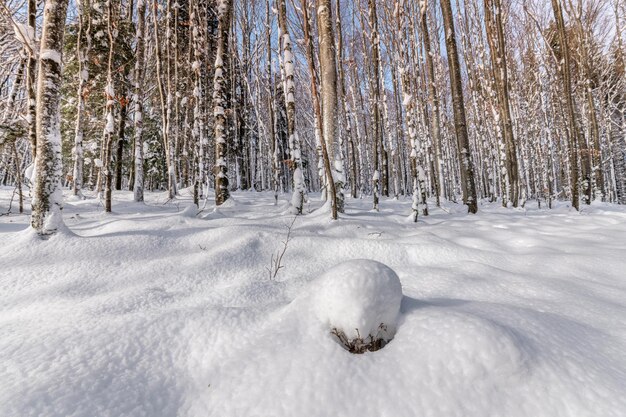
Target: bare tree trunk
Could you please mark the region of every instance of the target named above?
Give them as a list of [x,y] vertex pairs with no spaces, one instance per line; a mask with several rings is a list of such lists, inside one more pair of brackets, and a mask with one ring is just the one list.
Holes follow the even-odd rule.
[[161,116],[161,129],[166,158],[166,163],[168,170],[168,186],[170,198],[173,198],[171,185],[172,185],[170,168],[171,166],[169,147],[170,140],[169,137],[169,113],[162,73],[162,53],[159,32],[158,16],[159,6],[157,0],[153,0],[153,27],[155,46],[156,73],[160,104]]
[[[356,146],[354,147],[359,149],[358,154],[358,158],[355,165],[358,160],[358,168],[354,168],[358,173],[355,172],[355,187],[358,187],[361,198],[363,197],[366,185],[364,161],[363,160],[364,156],[363,147],[367,140],[367,126],[365,129],[365,140],[361,134],[361,131],[359,119],[359,112],[355,112],[354,115],[356,139]],[[360,107],[358,106],[362,103],[362,99],[357,101],[357,90],[358,92],[358,98],[361,98],[360,90],[358,90],[356,72],[356,65],[351,63],[352,74],[350,88],[350,95],[356,109]],[[354,54],[354,41],[352,41],[352,50]],[[364,125],[366,126],[366,122],[364,117]],[[355,148],[354,153],[357,153]]]
[[576,210],[580,210],[579,203],[579,197],[580,181],[578,173],[578,146],[580,142],[574,107],[575,107],[572,93],[570,69],[570,63],[569,50],[567,44],[567,38],[560,0],[552,0],[552,6],[559,36],[563,62],[560,64],[563,82],[563,88],[566,100],[566,104],[568,116],[569,140],[570,179],[571,187],[572,205]]
[[324,137],[321,107],[319,97],[317,75],[315,64],[314,50],[313,41],[311,37],[310,19],[307,0],[301,0],[303,15],[303,29],[307,60],[311,82],[311,92],[315,118],[315,127],[316,139],[320,142],[316,145],[319,147],[318,152],[318,157],[320,157],[324,168],[320,170],[321,177],[323,175],[327,178],[320,178],[323,184],[331,189],[330,195],[332,202],[333,218],[336,218],[336,205],[334,199],[335,194],[334,187],[334,181],[331,181],[331,168],[329,155],[326,143]]
[[168,181],[168,191],[170,200],[176,197],[176,159],[175,150],[177,135],[175,130],[178,126],[174,126],[174,134],[172,124],[172,111],[174,106],[173,97],[175,93],[172,84],[173,79],[171,49],[173,48],[172,41],[172,28],[173,24],[172,7],[172,0],[167,0],[165,23],[165,53],[166,73],[165,86],[166,90],[165,99],[165,112],[166,122],[165,127],[168,135],[164,135],[164,139],[168,139],[164,143],[165,147]]
[[192,95],[193,103],[193,116],[192,135],[195,151],[195,159],[196,163],[194,179],[194,202],[198,207],[206,181],[205,160],[205,149],[207,140],[205,134],[205,127],[202,103],[206,100],[202,82],[203,74],[202,55],[204,51],[204,45],[202,33],[203,29],[200,9],[197,0],[192,0],[190,3],[191,13],[190,17],[193,58],[193,62],[191,68],[194,74],[194,87]]
[[590,135],[593,141],[592,162],[591,160],[594,174],[594,188],[601,201],[605,201],[604,184],[604,175],[602,167],[602,152],[600,144],[600,135],[598,122],[591,85],[591,79],[588,77],[586,81],[586,85],[585,87],[587,99],[587,104],[589,111],[589,116],[591,124],[590,129]]
[[378,27],[376,9],[376,0],[368,0],[369,20],[371,31],[370,37],[371,41],[373,69],[372,84],[372,129],[374,135],[373,146],[373,167],[374,171],[372,180],[373,182],[373,208],[378,211],[379,207],[379,189],[381,176],[379,170],[379,152],[382,142],[382,127],[380,121],[380,100],[381,90],[380,69],[380,54],[378,38]]
[[331,167],[330,158],[334,157],[335,164],[340,166],[340,159],[336,155],[342,151],[334,144],[336,132],[337,90],[337,78],[335,54],[335,41],[332,24],[332,12],[330,0],[317,0],[317,18],[320,43],[320,63],[322,98],[322,147],[332,205],[332,218],[337,220],[337,212],[344,212],[344,198],[341,190],[344,181],[338,177],[344,174]]
[[[357,198],[357,186],[356,157],[355,153],[356,147],[354,141],[354,134],[352,130],[352,112],[347,99],[346,92],[346,87],[343,54],[343,39],[341,15],[341,2],[337,0],[336,5],[337,49],[337,62],[339,81],[338,95],[339,94],[343,109],[346,134],[348,140],[349,146],[351,177],[351,194],[353,198]],[[342,166],[344,165],[342,161]]]
[[618,53],[614,67],[617,69],[620,89],[617,85],[610,104],[612,109],[607,117],[609,120],[609,145],[612,162],[612,166],[614,174],[615,194],[616,201],[620,204],[626,204],[626,126],[625,107],[623,91],[624,82],[624,52],[622,43],[620,18],[618,13],[620,0],[616,0],[614,4],[616,35],[615,39]]
[[278,163],[278,148],[276,131],[275,126],[275,114],[276,108],[275,104],[274,83],[272,73],[272,59],[271,36],[271,19],[270,0],[266,0],[266,27],[267,49],[267,65],[268,89],[268,100],[270,133],[269,137],[271,164],[272,170],[274,201],[276,206],[278,203],[278,193],[280,181],[280,171]]
[[23,199],[22,182],[23,182],[20,163],[20,159],[16,143],[14,140],[11,145],[13,151],[15,164],[15,180],[18,193],[19,203],[19,214],[23,213]]
[[[579,0],[579,8],[572,13],[572,18],[576,20],[583,43],[579,45],[582,61],[581,65],[584,70],[584,85],[585,97],[587,102],[589,126],[589,136],[591,140],[592,148],[591,150],[581,134],[580,139],[584,141],[581,145],[582,152],[583,172],[586,181],[590,182],[592,174],[593,176],[593,184],[589,183],[586,185],[585,202],[590,205],[592,199],[599,197],[603,202],[605,198],[604,191],[604,178],[602,166],[602,154],[600,144],[600,132],[593,94],[593,70],[594,63],[591,58],[592,54],[590,50],[590,37],[593,37],[593,28],[587,28],[583,25],[582,6],[581,0]],[[616,22],[618,28],[620,22]]]
[[115,129],[114,109],[115,99],[115,94],[113,84],[113,57],[115,45],[114,40],[115,40],[113,32],[112,0],[110,0],[106,3],[107,7],[107,31],[109,42],[109,49],[107,71],[107,84],[105,88],[105,95],[107,100],[106,105],[106,114],[105,137],[103,148],[104,149],[103,170],[105,185],[105,212],[111,212],[112,208],[112,146]]
[[502,191],[507,198],[502,200],[506,204],[506,200],[511,201],[514,207],[518,207],[520,186],[519,179],[519,171],[517,161],[517,154],[515,138],[513,134],[512,121],[510,109],[509,86],[506,55],[506,48],[503,30],[502,17],[502,8],[500,0],[485,0],[484,5],[486,25],[486,31],[491,51],[491,55],[495,85],[497,90],[497,96],[501,115],[502,115],[503,133],[505,145],[505,159],[508,189]]
[[[28,56],[27,77],[28,103],[29,136],[29,140],[31,148],[32,159],[35,160],[36,156],[37,143],[36,122],[36,101],[35,74],[37,70],[37,58],[34,51],[29,50]],[[37,4],[36,0],[28,0],[28,26],[33,35],[36,34],[36,24]]]
[[218,35],[214,77],[213,105],[215,145],[215,193],[216,205],[221,205],[230,197],[227,173],[226,153],[227,149],[226,136],[226,117],[225,110],[227,106],[226,91],[226,79],[224,74],[225,66],[224,62],[227,58],[232,10],[232,2],[229,0],[218,0]]
[[180,86],[179,75],[179,41],[178,37],[179,15],[180,4],[175,3],[173,8],[174,10],[172,27],[173,31],[173,39],[172,48],[174,49],[173,70],[173,94],[173,98],[174,118],[173,141],[169,148],[172,155],[171,160],[171,164],[174,172],[172,178],[174,182],[174,194],[178,188],[178,184],[181,183],[180,166],[180,148],[181,144],[180,137],[180,97],[179,90]]
[[436,168],[435,179],[435,190],[437,194],[437,206],[440,206],[440,201],[444,194],[444,189],[443,184],[444,180],[443,171],[443,165],[441,149],[441,139],[439,99],[437,93],[434,67],[431,49],[430,35],[427,18],[427,1],[422,2],[421,17],[421,25],[426,63],[428,90],[428,98],[430,109],[432,135],[435,148],[434,160],[434,164]]
[[62,80],[62,54],[65,23],[68,0],[48,0],[44,8],[43,27],[40,46],[40,59],[37,94],[37,157],[35,163],[36,170],[32,206],[31,227],[40,235],[54,234],[63,224],[61,211],[63,199],[61,187],[62,169],[60,119],[60,91]]
[[144,163],[143,150],[143,104],[144,96],[143,92],[145,68],[144,58],[145,38],[146,0],[137,0],[137,23],[136,46],[136,61],[134,73],[134,126],[135,130],[134,135],[134,161],[135,167],[133,193],[135,202],[144,202],[144,172],[143,167]]
[[469,142],[465,112],[460,65],[457,49],[452,10],[449,0],[440,0],[442,12],[446,42],[446,47],[448,59],[454,116],[455,122],[455,128],[457,139],[460,170],[463,195],[463,201],[468,207],[470,213],[477,213],[477,198],[475,186],[473,162],[469,146]]
[[[79,79],[79,83],[77,95],[77,106],[75,136],[73,154],[74,159],[73,176],[73,195],[82,197],[84,158],[83,151],[85,99],[88,93],[87,88],[87,82],[89,77],[88,60],[88,56],[90,48],[90,34],[91,20],[89,11],[90,5],[89,0],[77,0],[78,14],[78,26],[79,28],[77,38],[77,58]],[[85,36],[87,43],[86,47],[83,47],[83,36]],[[87,30],[84,34],[84,21],[87,21]]]
[[123,159],[125,136],[126,121],[127,111],[127,103],[126,98],[122,95],[120,106],[120,118],[118,128],[117,147],[116,151],[117,151],[116,159],[115,188],[118,191],[122,189],[123,163]]
[[282,69],[283,84],[287,113],[287,130],[291,161],[290,164],[293,171],[293,194],[291,202],[296,214],[302,214],[304,199],[305,186],[301,155],[300,141],[296,127],[295,86],[295,76],[294,69],[295,63],[290,35],[288,31],[285,0],[279,0],[277,5],[278,7],[279,31],[279,42],[283,56]]
[[420,209],[419,177],[417,160],[418,156],[417,134],[415,100],[413,96],[410,72],[407,65],[409,58],[405,44],[407,37],[407,31],[404,6],[404,0],[396,1],[397,21],[397,27],[401,37],[400,42],[400,60],[406,65],[400,68],[401,80],[401,85],[403,100],[403,104],[406,114],[406,123],[407,135],[409,138],[411,151],[410,155],[411,173],[413,186],[412,191],[412,213],[413,221],[417,222]]
[[7,121],[14,116],[15,108],[15,102],[21,87],[24,77],[25,67],[27,67],[27,59],[22,59],[18,65],[18,71],[15,77],[15,79],[8,97],[7,104],[2,118],[0,121]]

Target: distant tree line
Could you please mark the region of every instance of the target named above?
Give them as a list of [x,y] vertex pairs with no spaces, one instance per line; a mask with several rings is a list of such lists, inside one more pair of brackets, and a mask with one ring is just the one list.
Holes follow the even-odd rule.
[[414,219],[428,214],[428,199],[439,205],[443,199],[465,203],[470,212],[477,212],[480,200],[500,201],[503,206],[524,206],[530,200],[550,208],[555,200],[569,200],[576,209],[595,200],[626,204],[626,99],[623,34],[626,4],[618,0],[282,0],[6,0],[0,10],[0,178],[2,185],[29,185],[33,211],[32,225],[41,235],[56,231],[63,202],[60,186],[70,186],[79,199],[86,190],[95,191],[110,212],[115,190],[133,190],[135,202],[143,201],[145,191],[166,190],[172,199],[185,189],[199,205],[213,189],[217,205],[223,204],[234,190],[253,190],[291,193],[292,212],[301,214],[309,192],[319,192],[330,202],[333,219],[349,204],[345,196],[372,198],[372,208],[378,209],[381,197],[411,196]]

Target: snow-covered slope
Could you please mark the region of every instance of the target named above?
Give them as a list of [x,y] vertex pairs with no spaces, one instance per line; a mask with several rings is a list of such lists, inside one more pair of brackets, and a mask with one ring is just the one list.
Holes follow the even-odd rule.
[[[626,415],[626,209],[597,204],[578,214],[563,206],[553,210],[509,210],[485,204],[478,215],[456,214],[452,204],[415,224],[407,221],[411,200],[382,201],[380,213],[371,212],[369,200],[347,200],[348,213],[335,223],[326,214],[314,213],[296,219],[277,279],[268,279],[271,255],[281,250],[291,218],[284,195],[279,206],[272,205],[273,196],[261,193],[234,193],[234,201],[216,211],[208,209],[196,216],[187,195],[167,205],[165,195],[150,194],[147,206],[131,203],[131,193],[116,194],[113,214],[105,215],[95,199],[67,203],[64,214],[69,231],[42,242],[26,231],[28,217],[13,215],[0,218],[0,416],[191,416],[242,417],[265,416],[392,416],[576,416],[605,417]],[[351,355],[334,340],[316,310],[315,288],[322,273],[338,263],[356,258],[374,259],[391,267],[400,278],[404,295],[395,338],[380,351]],[[6,211],[11,190],[0,189],[0,211]],[[321,205],[315,201],[305,208],[309,211]]]

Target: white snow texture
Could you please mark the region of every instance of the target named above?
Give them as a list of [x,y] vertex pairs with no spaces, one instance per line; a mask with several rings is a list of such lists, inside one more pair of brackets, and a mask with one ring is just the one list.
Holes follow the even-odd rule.
[[387,339],[392,337],[396,327],[402,296],[402,289],[400,281],[395,272],[385,265],[379,262],[363,259],[357,259],[344,262],[330,269],[318,281],[314,297],[314,308],[319,319],[330,328],[336,328],[344,333],[349,339],[364,338],[369,335],[376,336],[382,323],[387,329]]
[[[625,417],[626,404],[626,207],[595,203],[578,213],[563,203],[548,211],[529,201],[523,209],[508,209],[482,201],[478,215],[470,215],[460,206],[444,201],[441,209],[429,200],[430,215],[414,223],[406,218],[411,211],[411,198],[380,199],[380,212],[371,213],[371,199],[346,199],[346,214],[331,222],[328,213],[308,213],[320,207],[319,195],[311,195],[304,214],[295,221],[277,278],[269,280],[266,267],[287,236],[289,196],[282,194],[276,207],[273,192],[234,192],[231,201],[215,210],[208,206],[200,217],[192,203],[192,189],[183,189],[174,201],[166,193],[145,193],[145,204],[133,203],[133,192],[114,192],[113,213],[104,213],[98,198],[86,189],[86,199],[67,201],[72,191],[64,190],[66,203],[62,213],[67,229],[44,241],[28,231],[29,215],[12,214],[0,217],[0,417],[332,417]],[[331,334],[330,325],[371,329],[381,321],[395,322],[395,336],[382,350],[357,355],[348,352]],[[0,213],[7,212],[14,188],[0,187]],[[401,292],[400,314],[396,316]]]

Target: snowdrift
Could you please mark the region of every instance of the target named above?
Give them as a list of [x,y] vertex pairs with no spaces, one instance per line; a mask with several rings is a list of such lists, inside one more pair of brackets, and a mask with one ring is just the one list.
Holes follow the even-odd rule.
[[[0,417],[183,416],[249,417],[258,416],[334,416],[383,417],[442,416],[623,417],[626,406],[626,211],[622,207],[595,205],[578,214],[563,206],[551,210],[510,210],[483,204],[478,215],[452,214],[431,206],[431,215],[415,224],[406,222],[411,200],[382,201],[380,214],[369,212],[370,201],[347,200],[348,212],[336,223],[323,216],[302,216],[296,220],[281,271],[270,281],[265,268],[285,237],[291,216],[281,214],[289,195],[275,207],[272,194],[236,193],[237,205],[207,219],[194,215],[185,196],[165,205],[167,195],[147,194],[147,204],[134,204],[130,193],[119,193],[111,215],[103,215],[96,199],[68,202],[63,212],[69,232],[41,242],[26,233],[28,217],[11,215],[0,218]],[[371,331],[379,319],[352,313],[351,307],[367,305],[375,293],[386,301],[373,306],[394,306],[403,292],[399,309],[379,310],[372,316],[396,318],[394,339],[380,351],[352,355],[331,336],[330,322]],[[327,278],[351,276],[352,264],[341,263],[358,258],[381,262],[395,271],[402,288],[380,264],[359,261],[385,282],[371,282],[372,294],[350,280],[321,285]],[[0,208],[6,209],[11,190],[0,188]],[[312,201],[307,211],[321,205]]]

